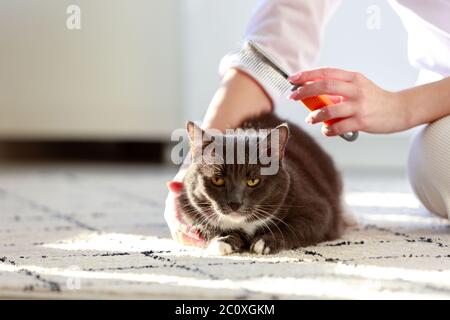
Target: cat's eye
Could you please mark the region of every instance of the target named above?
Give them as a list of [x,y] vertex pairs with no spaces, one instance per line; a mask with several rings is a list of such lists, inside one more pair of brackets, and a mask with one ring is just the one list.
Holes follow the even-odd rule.
[[211,180],[212,183],[217,186],[223,186],[225,182],[226,181],[222,178],[218,177],[212,177]]
[[247,185],[250,187],[254,187],[259,184],[260,180],[261,179],[255,178],[253,179],[247,179]]

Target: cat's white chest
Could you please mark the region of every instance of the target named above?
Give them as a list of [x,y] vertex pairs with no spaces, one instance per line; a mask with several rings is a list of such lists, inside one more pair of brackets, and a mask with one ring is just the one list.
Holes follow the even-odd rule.
[[268,219],[263,219],[255,221],[247,221],[245,217],[238,217],[240,218],[225,216],[227,215],[222,215],[220,218],[219,226],[220,228],[225,230],[230,229],[240,229],[250,236],[254,234],[258,228],[259,228],[265,224],[266,224]]

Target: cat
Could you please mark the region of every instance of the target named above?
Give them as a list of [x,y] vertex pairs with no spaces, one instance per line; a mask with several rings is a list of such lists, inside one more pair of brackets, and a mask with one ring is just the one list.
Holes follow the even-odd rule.
[[[278,144],[275,150],[280,169],[273,175],[261,175],[262,162],[250,163],[249,147],[245,148],[246,162],[241,164],[215,164],[211,161],[193,162],[188,168],[183,180],[184,188],[177,200],[180,213],[185,221],[197,229],[206,242],[207,250],[210,254],[224,255],[248,251],[258,254],[273,254],[283,250],[288,250],[338,238],[345,228],[346,222],[343,216],[344,210],[342,203],[342,183],[341,178],[330,156],[304,131],[293,123],[285,123],[271,112],[243,122],[241,131],[233,134],[224,133],[223,138],[233,138],[234,145],[248,137],[250,128],[260,132],[264,129],[278,129]],[[193,154],[197,151],[203,151],[211,142],[205,141],[195,144],[195,132],[205,134],[205,132],[192,122],[188,122],[187,127]],[[266,136],[267,150],[270,155],[271,138],[271,130]],[[224,151],[225,158],[229,146]]]

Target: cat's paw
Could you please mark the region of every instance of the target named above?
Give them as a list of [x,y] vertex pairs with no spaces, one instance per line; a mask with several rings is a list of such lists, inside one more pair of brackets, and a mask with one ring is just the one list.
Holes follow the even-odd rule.
[[225,237],[221,237],[219,238],[215,238],[210,241],[206,249],[206,254],[209,255],[222,256],[230,254],[234,252],[236,252],[235,251],[232,246],[232,245],[227,242]]
[[260,238],[252,244],[250,248],[251,252],[258,254],[270,254],[271,249],[270,247],[266,245],[266,241],[262,238]]

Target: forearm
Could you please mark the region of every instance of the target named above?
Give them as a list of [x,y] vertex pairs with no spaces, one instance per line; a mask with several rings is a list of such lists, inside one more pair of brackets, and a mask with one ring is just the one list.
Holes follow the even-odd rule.
[[272,103],[270,99],[259,84],[252,78],[243,72],[236,69],[231,69],[226,72],[223,78],[221,86],[216,92],[207,110],[203,123],[203,128],[215,128],[223,131],[228,128],[236,128],[244,120],[272,110]]
[[407,126],[410,128],[423,124],[432,122],[448,115],[450,115],[450,77],[449,77],[442,80],[401,91],[398,93],[405,110]]

